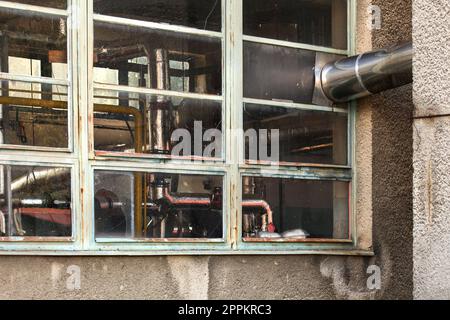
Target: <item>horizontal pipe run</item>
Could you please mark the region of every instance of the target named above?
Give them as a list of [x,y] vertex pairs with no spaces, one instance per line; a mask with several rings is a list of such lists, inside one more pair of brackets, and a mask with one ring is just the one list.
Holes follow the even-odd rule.
[[413,82],[412,71],[413,48],[412,42],[389,49],[384,49],[366,53],[336,61],[325,65],[322,69],[320,76],[320,84],[321,88],[317,88],[330,100],[336,103],[340,103],[347,102],[408,84]]

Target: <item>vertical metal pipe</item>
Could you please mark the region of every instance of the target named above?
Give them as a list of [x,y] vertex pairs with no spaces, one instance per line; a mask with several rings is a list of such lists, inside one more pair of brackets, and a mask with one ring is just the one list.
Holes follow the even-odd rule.
[[254,177],[246,176],[244,176],[243,179],[243,194],[246,195],[254,195],[256,191],[256,185],[254,179]]
[[[1,46],[0,67],[0,71],[4,73],[9,73],[9,41],[7,36],[3,35],[1,38]],[[8,110],[8,106],[3,104],[2,104],[0,108],[0,122],[2,122],[2,130],[0,130],[0,145],[5,143],[6,127],[9,121],[9,116],[7,112],[3,111]],[[2,90],[1,95],[4,96],[9,96],[9,81],[2,81],[0,85]],[[2,178],[0,175],[0,179]]]
[[[157,154],[169,154],[170,150],[170,141],[169,137],[170,131],[170,109],[169,102],[165,96],[158,96],[155,103],[151,105],[150,115],[151,121],[150,125],[151,147],[151,152]],[[167,50],[163,49],[155,49],[156,80],[156,89],[165,90],[169,90],[169,63]]]
[[12,193],[11,182],[12,180],[11,167],[10,165],[6,165],[6,171],[5,192],[7,201],[8,213],[8,228],[7,232],[9,237],[11,237],[14,235],[13,230],[14,220],[14,216],[12,200]]

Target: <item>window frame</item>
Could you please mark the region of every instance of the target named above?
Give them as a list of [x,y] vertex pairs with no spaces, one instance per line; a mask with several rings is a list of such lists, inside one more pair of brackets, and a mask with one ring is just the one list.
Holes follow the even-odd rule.
[[[73,202],[72,206],[73,236],[69,241],[0,241],[0,254],[69,255],[218,255],[263,254],[267,255],[300,254],[369,255],[371,252],[358,249],[355,205],[356,201],[356,181],[357,171],[355,157],[355,125],[356,103],[351,103],[348,111],[327,107],[243,98],[243,43],[248,41],[351,56],[356,52],[355,40],[356,22],[356,0],[347,0],[347,24],[348,46],[345,50],[243,35],[243,13],[242,0],[237,1],[221,0],[222,14],[222,32],[208,31],[170,24],[140,21],[97,14],[93,13],[93,0],[68,0],[67,12],[64,10],[0,1],[0,8],[4,7],[58,14],[66,14],[68,18],[68,75],[70,115],[69,134],[70,147],[66,150],[50,150],[46,148],[0,147],[0,163],[34,165],[70,166],[73,170],[72,183]],[[224,181],[223,240],[188,241],[184,242],[111,239],[96,239],[94,224],[94,170],[156,172],[223,175]],[[221,161],[192,162],[188,159],[170,159],[166,156],[154,155],[137,156],[95,151],[93,141],[93,96],[94,88],[192,98],[204,100],[222,101],[222,127],[223,137]],[[94,84],[93,75],[94,20],[148,28],[221,38],[222,48],[222,96],[204,94],[183,93],[114,85]],[[248,243],[242,240],[241,227],[241,213],[242,188],[241,179],[242,175],[249,175],[299,179],[336,180],[350,182],[350,214],[351,240],[343,240]],[[243,127],[242,105],[250,102],[260,104],[310,110],[348,112],[348,164],[344,166],[308,164],[283,164],[277,171],[269,166],[245,162],[243,137],[230,134]],[[22,160],[24,155],[31,160]],[[186,167],[180,170],[180,164]]]
[[74,29],[76,18],[74,12],[74,6],[70,5],[72,0],[68,0],[68,5],[66,10],[11,2],[5,1],[0,1],[0,9],[11,9],[19,13],[35,13],[42,14],[54,18],[62,18],[66,19],[67,29],[67,79],[55,79],[50,77],[17,75],[8,73],[0,72],[0,79],[10,81],[19,81],[29,83],[37,83],[61,86],[67,87],[68,93],[67,100],[68,114],[68,123],[67,128],[68,140],[67,147],[57,148],[38,146],[28,146],[8,144],[0,145],[0,151],[37,151],[49,153],[73,153],[77,148],[75,136],[76,128],[75,121],[77,112],[76,107],[76,88],[75,75],[73,70],[77,70],[74,63],[77,59],[77,51],[74,44],[76,33]]

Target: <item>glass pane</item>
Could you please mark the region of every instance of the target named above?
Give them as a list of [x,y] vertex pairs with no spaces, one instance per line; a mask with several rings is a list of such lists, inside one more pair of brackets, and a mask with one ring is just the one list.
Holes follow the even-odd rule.
[[313,51],[248,42],[244,42],[244,97],[251,98],[292,102],[310,104],[319,104],[323,105],[328,102],[322,98],[318,100],[318,95],[321,90],[316,90],[316,77],[321,76],[319,71],[324,64],[328,62],[337,60],[340,56],[329,54],[317,53]]
[[[4,237],[68,237],[72,235],[71,227],[72,223],[71,204],[71,173],[69,168],[20,166],[0,165],[0,235]],[[7,196],[11,191],[11,197]]]
[[221,40],[213,38],[179,34],[172,32],[153,30],[101,23],[95,23],[95,48],[94,56],[95,62],[94,81],[101,83],[187,92],[220,95],[222,87],[222,66]]
[[243,177],[243,210],[242,225],[243,237],[248,240],[263,238],[272,238],[280,240],[311,239],[349,239],[349,183],[344,182],[270,178],[250,177]]
[[108,171],[95,171],[95,229],[97,238],[130,238],[165,239],[169,238],[178,239],[221,239],[223,235],[223,202],[222,197],[223,177],[210,175],[206,176],[181,174],[149,173],[131,173]]
[[148,95],[135,93],[101,90],[95,90],[94,119],[94,134],[95,150],[101,151],[152,154],[179,156],[193,156],[209,158],[221,158],[222,142],[221,132],[222,128],[222,111],[220,102],[181,98]]
[[253,36],[262,37],[286,41],[343,49],[347,49],[347,0],[269,0],[265,1],[255,0],[244,0],[244,34]]
[[27,13],[2,8],[0,11],[0,46],[1,50],[0,61],[0,71],[6,73],[18,75],[48,77],[58,79],[67,79],[67,26],[66,19],[54,17],[39,13],[25,12]]
[[0,82],[1,91],[0,100],[0,145],[12,145],[41,147],[64,148],[68,148],[68,122],[67,99],[67,87],[63,86],[4,80]]
[[67,0],[21,0],[17,1],[10,1],[9,2],[26,4],[38,6],[48,7],[60,9],[66,9],[67,7]]
[[347,165],[347,156],[348,118],[346,113],[338,113],[300,110],[296,109],[250,104],[245,104],[244,109],[244,125],[246,144],[246,159],[276,162],[309,163]]
[[94,12],[101,14],[139,20],[178,25],[213,31],[221,31],[221,0],[149,0],[145,1],[137,0],[130,0],[126,1],[118,0],[94,0]]

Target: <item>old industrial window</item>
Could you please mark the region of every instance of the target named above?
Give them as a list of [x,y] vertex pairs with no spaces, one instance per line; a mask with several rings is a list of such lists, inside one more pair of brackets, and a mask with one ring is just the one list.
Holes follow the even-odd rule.
[[179,252],[301,252],[305,249],[353,249],[355,244],[352,204],[353,105],[330,105],[316,88],[318,73],[322,65],[352,54],[352,21],[354,0],[241,0],[148,0],[50,0],[46,1],[0,1],[0,250],[9,252],[35,250],[145,254]]
[[6,2],[0,4],[0,160],[0,239],[5,242],[71,242],[74,238],[74,201],[78,201],[74,187],[75,183],[77,161],[73,152],[73,142],[72,138],[74,101],[72,93],[71,68],[68,63],[73,57],[72,52],[71,16],[67,9],[67,1],[28,1]]

